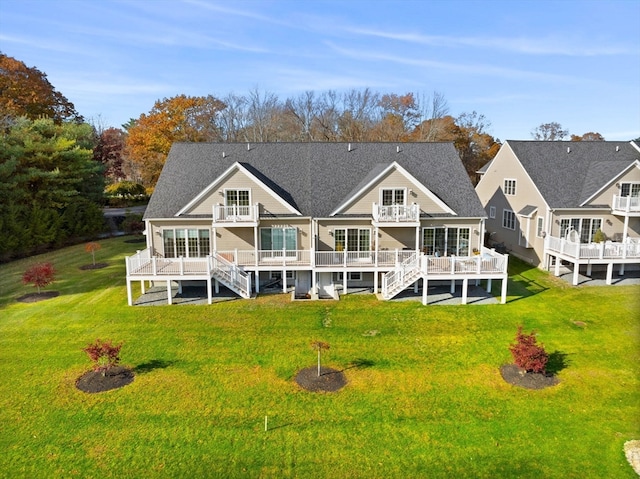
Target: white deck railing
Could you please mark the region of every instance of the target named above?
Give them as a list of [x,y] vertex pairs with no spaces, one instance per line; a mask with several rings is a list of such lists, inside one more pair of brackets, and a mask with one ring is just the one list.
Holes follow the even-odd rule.
[[420,210],[419,205],[415,204],[409,205],[394,205],[384,206],[373,203],[372,214],[374,221],[379,222],[392,223],[419,222],[420,214]]
[[547,236],[545,239],[545,248],[548,253],[559,253],[578,260],[586,259],[619,259],[640,258],[640,239],[636,238],[629,238],[624,242],[615,242],[607,241],[599,243],[574,243],[562,238]]
[[417,253],[411,253],[413,254],[400,263],[391,271],[382,276],[382,293],[383,297],[388,298],[405,288],[410,282],[414,282],[420,273],[421,256]]
[[640,212],[640,197],[634,196],[624,196],[613,195],[612,210],[617,211],[624,212],[628,213],[633,212],[637,213]]
[[242,297],[249,298],[251,295],[251,280],[250,275],[240,269],[238,265],[228,261],[219,255],[208,257],[211,265],[211,270],[218,279],[229,286],[236,291],[240,293]]
[[229,206],[215,205],[213,207],[213,223],[235,223],[256,222],[259,217],[259,208],[257,204],[255,205],[240,206],[238,205]]

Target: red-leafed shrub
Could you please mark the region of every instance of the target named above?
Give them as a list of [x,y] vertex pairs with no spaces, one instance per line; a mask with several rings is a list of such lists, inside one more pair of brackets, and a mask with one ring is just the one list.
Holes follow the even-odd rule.
[[108,370],[118,364],[120,360],[119,354],[123,343],[114,346],[111,341],[103,341],[98,339],[93,343],[82,349],[94,363],[93,370],[102,372],[104,376]]
[[511,345],[509,349],[517,366],[529,372],[544,373],[548,360],[548,356],[542,344],[538,344],[535,335],[535,330],[528,334],[523,333],[523,328],[520,324],[515,339],[516,343]]
[[55,280],[55,270],[53,266],[49,261],[44,263],[38,263],[31,266],[23,273],[22,282],[25,284],[32,284],[38,291],[40,294],[40,288],[45,287],[50,284]]

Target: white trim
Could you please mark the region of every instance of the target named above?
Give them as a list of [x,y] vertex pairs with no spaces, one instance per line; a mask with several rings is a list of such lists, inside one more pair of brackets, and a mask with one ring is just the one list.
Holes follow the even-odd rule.
[[[515,178],[503,178],[502,189],[504,195],[507,196],[516,196],[517,194],[517,179]],[[513,182],[513,193],[507,193],[506,181],[507,182]]]
[[371,189],[375,184],[379,182],[381,178],[393,169],[395,169],[411,182],[419,190],[447,213],[457,216],[456,212],[454,211],[434,194],[424,185],[395,161],[394,161],[379,174],[370,181],[345,202],[336,208],[330,215],[332,217],[338,214],[359,199],[363,194]]
[[173,216],[177,217],[185,213],[201,200],[213,191],[218,188],[225,178],[231,174],[234,170],[238,170],[247,176],[276,200],[290,212],[299,216],[303,216],[300,212],[287,202],[263,182],[254,175],[238,162],[234,162],[227,170],[204,189],[186,205]]
[[496,217],[496,206],[489,206],[489,218],[491,219],[495,219]]
[[579,205],[581,207],[585,206],[602,192],[613,184],[620,179],[620,177],[628,173],[633,167],[640,168],[640,160],[636,160],[625,168],[613,178],[607,182],[605,182],[603,186],[592,195]]
[[[504,208],[502,214],[502,220],[501,225],[503,229],[511,230],[512,231],[516,231],[517,225],[518,224],[517,219],[517,214],[511,210]],[[514,227],[512,228],[505,226],[505,215],[507,212],[511,213],[513,216],[513,221]]]

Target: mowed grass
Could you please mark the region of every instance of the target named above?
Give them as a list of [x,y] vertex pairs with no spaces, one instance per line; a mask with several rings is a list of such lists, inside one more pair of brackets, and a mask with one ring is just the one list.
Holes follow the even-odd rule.
[[[380,302],[370,295],[344,297],[338,302],[291,303],[285,294],[202,306],[127,307],[123,257],[141,247],[121,239],[104,240],[95,260],[110,263],[105,269],[82,271],[79,266],[92,262],[82,245],[0,266],[0,477],[134,477],[325,478],[520,477],[571,478],[636,477],[624,458],[623,443],[640,437],[640,331],[638,287],[572,288],[538,270],[513,261],[508,304],[491,306],[422,306],[417,302]],[[511,361],[508,349],[519,324],[534,330],[552,356],[561,384],[538,392],[517,388],[502,381],[498,367]],[[119,390],[90,395],[75,389],[75,380],[91,366],[82,348],[97,338],[123,342],[122,363],[136,370],[135,382]],[[324,365],[344,370],[349,384],[337,394],[310,393],[299,389],[293,378],[298,370],[315,364],[316,355],[309,345],[314,339],[328,342],[332,348],[324,355]],[[14,300],[34,288],[20,284],[21,273],[35,260],[51,260],[58,270],[59,280],[47,289],[60,290],[60,297],[29,305]],[[266,415],[270,430],[263,430]]]

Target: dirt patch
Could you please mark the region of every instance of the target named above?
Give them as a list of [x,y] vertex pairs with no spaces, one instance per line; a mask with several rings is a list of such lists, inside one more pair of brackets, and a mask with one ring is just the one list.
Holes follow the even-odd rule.
[[303,369],[298,372],[295,378],[296,383],[303,388],[309,391],[316,392],[336,392],[343,388],[346,384],[346,378],[343,372],[341,371],[326,367],[320,368],[320,376],[318,376],[318,370],[317,366],[307,368]]
[[116,366],[107,371],[104,376],[102,372],[96,371],[89,371],[82,375],[76,382],[76,387],[80,390],[87,393],[98,393],[123,387],[134,381],[134,374],[132,370],[124,367]]
[[513,385],[524,388],[538,390],[557,385],[559,381],[557,377],[551,374],[525,372],[514,364],[501,366],[500,371],[502,376],[505,381]]
[[15,300],[19,302],[28,303],[33,303],[49,299],[56,297],[60,295],[60,291],[41,291],[40,293],[36,292],[37,293],[31,293],[21,296]]
[[90,264],[84,265],[79,267],[80,270],[91,270],[100,269],[104,268],[108,266],[108,263],[98,263],[94,264]]

